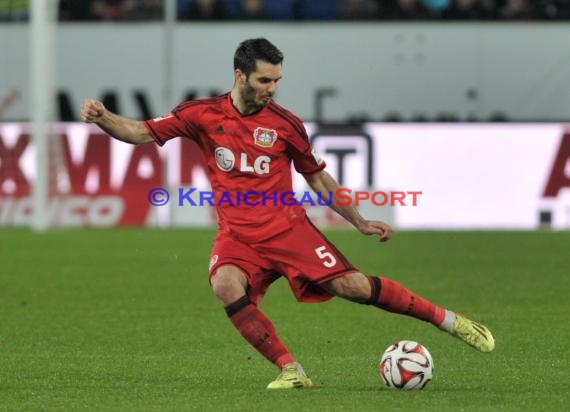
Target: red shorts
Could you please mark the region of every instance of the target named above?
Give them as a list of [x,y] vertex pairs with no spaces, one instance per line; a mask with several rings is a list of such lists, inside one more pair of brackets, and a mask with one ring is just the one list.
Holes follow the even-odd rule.
[[214,275],[218,268],[225,265],[232,265],[241,269],[246,275],[249,287],[248,294],[251,301],[256,304],[260,302],[271,283],[283,275],[287,279],[297,300],[303,302],[323,302],[334,296],[317,285],[321,283],[358,271],[326,238],[306,217],[294,223],[287,231],[272,238],[259,243],[244,242],[224,231],[217,234],[211,254],[210,267],[210,278]]

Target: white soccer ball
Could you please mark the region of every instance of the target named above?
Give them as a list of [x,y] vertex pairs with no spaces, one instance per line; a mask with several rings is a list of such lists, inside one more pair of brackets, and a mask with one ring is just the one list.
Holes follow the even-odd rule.
[[379,365],[380,374],[385,384],[390,388],[407,390],[414,389],[423,389],[432,380],[434,365],[433,360],[429,351],[424,346],[417,342],[408,340],[403,340],[393,344],[384,352]]

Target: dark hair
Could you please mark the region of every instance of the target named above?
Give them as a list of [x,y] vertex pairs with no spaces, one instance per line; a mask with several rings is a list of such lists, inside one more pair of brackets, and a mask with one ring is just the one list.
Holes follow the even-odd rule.
[[240,69],[247,77],[256,70],[256,60],[261,60],[275,65],[283,63],[283,54],[279,49],[265,38],[257,38],[243,41],[238,47],[234,55],[234,69]]

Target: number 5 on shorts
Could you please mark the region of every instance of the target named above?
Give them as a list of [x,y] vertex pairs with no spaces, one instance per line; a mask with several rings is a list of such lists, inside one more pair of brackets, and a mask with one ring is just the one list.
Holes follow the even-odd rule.
[[330,268],[336,265],[336,260],[335,258],[330,252],[326,251],[326,246],[321,246],[317,248],[316,247],[315,252],[317,255],[323,262],[322,262],[325,267]]

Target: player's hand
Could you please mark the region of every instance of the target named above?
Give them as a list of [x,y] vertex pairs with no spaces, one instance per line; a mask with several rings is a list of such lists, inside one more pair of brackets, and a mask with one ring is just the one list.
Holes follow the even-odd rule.
[[366,235],[378,235],[380,238],[380,242],[384,242],[390,239],[393,234],[393,230],[391,226],[384,222],[380,221],[365,221],[357,228],[360,232]]
[[92,99],[86,99],[83,104],[80,113],[80,117],[83,122],[90,123],[95,123],[102,118],[106,110],[105,106],[99,101]]

